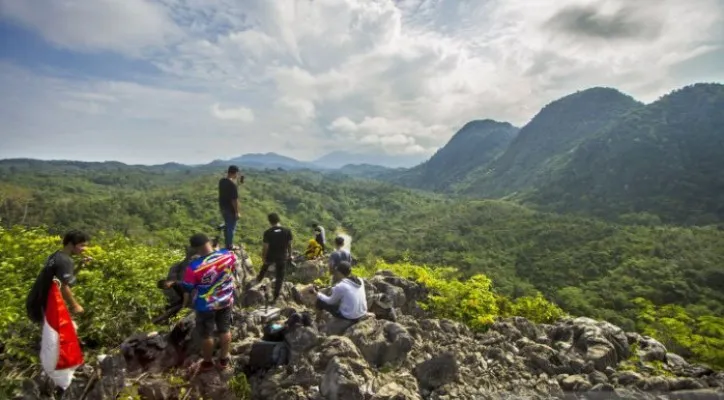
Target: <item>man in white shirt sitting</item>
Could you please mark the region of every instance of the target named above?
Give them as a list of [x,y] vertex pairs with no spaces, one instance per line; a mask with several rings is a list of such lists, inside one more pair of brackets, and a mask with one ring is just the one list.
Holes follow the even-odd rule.
[[359,278],[351,274],[351,263],[342,260],[333,271],[334,279],[339,282],[332,288],[330,297],[322,293],[317,293],[317,308],[323,310],[327,311],[337,318],[355,322],[365,316],[368,311],[364,282]]

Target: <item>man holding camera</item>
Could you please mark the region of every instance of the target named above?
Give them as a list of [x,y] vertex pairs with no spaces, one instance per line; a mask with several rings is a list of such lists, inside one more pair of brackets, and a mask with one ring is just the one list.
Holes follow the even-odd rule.
[[224,231],[226,249],[233,250],[233,240],[236,227],[240,214],[239,210],[238,191],[237,182],[244,183],[244,176],[239,174],[239,168],[234,165],[228,166],[227,177],[221,179],[218,186],[219,198],[219,206],[225,226]]

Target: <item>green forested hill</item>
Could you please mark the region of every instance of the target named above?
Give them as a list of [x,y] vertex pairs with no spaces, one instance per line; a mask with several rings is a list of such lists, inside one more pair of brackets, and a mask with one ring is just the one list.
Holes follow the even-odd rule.
[[471,171],[485,167],[505,150],[518,132],[517,128],[508,123],[486,120],[480,120],[467,123],[453,136],[449,142],[426,162],[413,168],[400,172],[394,171],[383,176],[385,180],[409,187],[435,191],[447,191],[451,189],[451,185],[461,180]]
[[718,224],[724,220],[724,84],[697,84],[676,91],[646,106],[613,89],[593,88],[570,95],[549,104],[524,126],[506,148],[506,143],[512,136],[512,126],[490,121],[474,121],[467,125],[428,162],[409,170],[384,172],[374,177],[414,188],[465,195],[476,198],[508,198],[545,210],[595,216],[614,221],[665,222],[690,225]]
[[[53,163],[35,163],[23,167],[13,163],[12,167],[0,164],[0,186],[0,217],[4,225],[22,224],[30,226],[47,225],[54,233],[75,227],[93,232],[106,231],[119,232],[147,242],[174,244],[185,243],[188,233],[195,230],[209,230],[221,221],[217,208],[217,182],[224,174],[207,168],[188,168],[177,171],[160,170],[156,168],[123,166],[110,169],[104,164],[79,168],[75,164]],[[279,212],[288,224],[300,233],[299,241],[311,234],[310,223],[321,220],[330,229],[344,223],[346,228],[363,232],[371,231],[370,227],[408,208],[423,209],[430,204],[445,202],[441,197],[397,188],[389,184],[350,178],[343,175],[325,175],[311,172],[247,171],[245,183],[240,190],[242,220],[239,229],[242,239],[252,244],[260,242],[262,231],[267,228],[266,215],[270,212]]]
[[609,218],[632,212],[649,212],[666,221],[690,224],[708,224],[724,221],[724,84],[697,84],[677,91],[624,116],[592,139],[579,146],[568,165],[560,171],[552,183],[539,187],[537,192],[529,198],[535,202],[558,211],[580,211]]
[[597,131],[613,122],[619,117],[642,105],[635,100],[614,89],[604,88],[592,88],[565,97],[548,104],[522,129],[504,153],[483,170],[472,170],[459,187],[463,193],[490,198],[504,196],[539,185],[544,184],[555,171],[565,165],[571,152],[581,143],[595,135]]
[[[498,291],[514,297],[533,293],[537,289],[572,313],[607,319],[632,329],[636,312],[631,304],[639,296],[659,305],[676,304],[694,316],[723,314],[724,310],[724,231],[715,229],[613,224],[599,220],[537,212],[509,202],[456,200],[364,180],[302,172],[258,171],[248,174],[242,190],[242,219],[238,231],[244,243],[254,252],[258,251],[267,212],[278,211],[295,232],[299,250],[311,236],[308,224],[317,220],[331,232],[341,227],[353,236],[353,250],[364,263],[380,258],[396,262],[406,257],[415,262],[456,267],[465,274],[484,273],[492,278]],[[212,225],[220,221],[216,208],[216,184],[220,174],[201,171],[158,172],[132,167],[115,170],[61,171],[57,166],[18,169],[0,178],[0,216],[4,225],[44,225],[56,232],[75,227],[92,231],[117,231],[141,242],[182,246],[191,231],[202,230],[212,234]]]

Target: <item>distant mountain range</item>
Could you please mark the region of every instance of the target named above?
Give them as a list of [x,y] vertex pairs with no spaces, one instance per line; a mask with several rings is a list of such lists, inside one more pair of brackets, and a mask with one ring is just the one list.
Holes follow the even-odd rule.
[[278,168],[291,170],[310,169],[320,169],[318,166],[312,163],[300,161],[293,158],[277,154],[278,153],[266,153],[264,154],[254,153],[252,154],[247,154],[227,160],[216,160],[211,164],[219,164],[228,165],[233,164],[242,167],[262,169],[276,169]]
[[[677,223],[703,225],[724,222],[724,84],[696,84],[675,91],[650,104],[644,104],[612,88],[592,88],[571,94],[548,104],[527,124],[519,129],[508,123],[486,119],[468,122],[440,149],[428,160],[421,156],[391,156],[383,154],[360,154],[336,151],[313,161],[301,161],[274,153],[248,154],[229,160],[217,160],[204,166],[188,166],[175,163],[139,167],[157,170],[203,171],[221,168],[233,163],[245,168],[297,170],[309,170],[378,179],[413,188],[473,197],[514,199],[549,211],[582,213],[617,220],[637,221],[643,223]],[[94,168],[122,170],[130,166],[118,162],[94,163],[17,159],[0,161],[0,166],[8,171],[23,168],[61,167],[66,170],[84,170]]]
[[474,197],[519,199],[553,211],[585,213],[608,218],[638,218],[649,222],[657,220],[689,224],[706,224],[724,221],[724,84],[696,84],[673,92],[653,103],[646,105],[614,89],[594,88],[575,93],[550,103],[519,131],[509,124],[487,120],[469,122],[427,162],[410,169],[384,172],[377,175],[380,179],[414,188],[459,194]]
[[249,168],[268,169],[275,169],[279,168],[291,170],[300,170],[304,169],[315,170],[337,170],[342,169],[356,173],[360,168],[367,170],[369,166],[384,167],[374,169],[379,171],[389,168],[402,168],[414,166],[424,161],[427,157],[421,156],[374,154],[353,153],[341,151],[336,151],[325,155],[313,161],[301,161],[275,153],[258,154],[260,153],[247,154],[228,160],[216,160],[211,164],[235,164]]
[[352,153],[337,151],[326,155],[314,161],[301,161],[275,153],[252,153],[226,160],[215,160],[210,163],[201,165],[187,165],[173,162],[157,165],[128,165],[117,161],[95,162],[60,160],[49,161],[29,159],[10,159],[0,160],[0,165],[22,167],[39,167],[43,165],[51,165],[68,169],[77,169],[81,170],[91,168],[121,170],[127,167],[137,167],[158,170],[180,170],[192,168],[224,168],[230,165],[237,165],[242,168],[263,169],[306,170],[337,172],[348,175],[372,177],[395,168],[411,167],[425,160],[423,156],[398,156]]
[[349,165],[372,165],[381,166],[389,168],[407,168],[415,166],[425,161],[430,156],[420,155],[398,155],[378,154],[356,153],[341,151],[334,151],[312,162],[321,168],[336,169]]

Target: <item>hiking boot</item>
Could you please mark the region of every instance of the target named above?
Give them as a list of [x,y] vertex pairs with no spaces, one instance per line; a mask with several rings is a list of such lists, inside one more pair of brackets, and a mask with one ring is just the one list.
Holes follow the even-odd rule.
[[214,370],[215,367],[213,362],[209,361],[205,361],[201,361],[196,363],[190,366],[187,373],[189,377],[193,377],[199,374],[205,373]]

